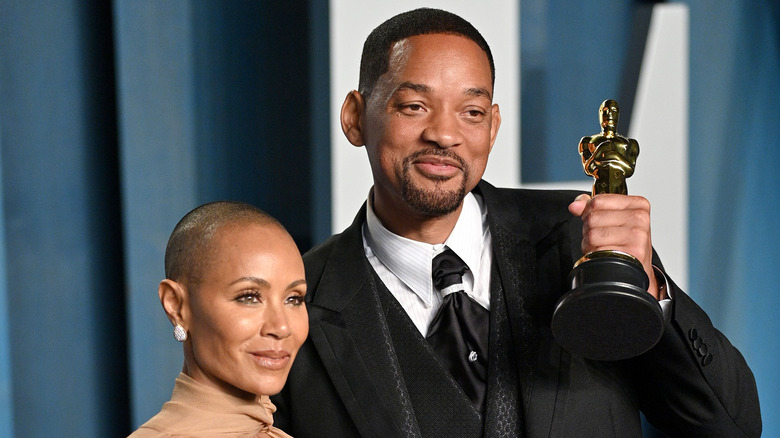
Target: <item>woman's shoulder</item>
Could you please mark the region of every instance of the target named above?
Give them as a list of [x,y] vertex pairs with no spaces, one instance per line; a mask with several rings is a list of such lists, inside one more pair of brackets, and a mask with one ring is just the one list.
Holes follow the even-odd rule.
[[173,436],[167,433],[164,433],[147,427],[142,426],[127,437],[130,438],[172,438]]

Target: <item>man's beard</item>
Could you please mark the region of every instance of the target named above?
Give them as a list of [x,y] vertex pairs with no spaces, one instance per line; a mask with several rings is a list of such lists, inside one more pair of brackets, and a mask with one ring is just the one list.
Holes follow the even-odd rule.
[[[402,195],[407,204],[419,212],[432,217],[443,216],[456,210],[461,204],[466,194],[466,182],[469,178],[469,168],[463,159],[457,155],[446,150],[436,148],[424,150],[405,158],[403,166],[402,183]],[[422,156],[437,156],[446,157],[458,161],[463,173],[460,186],[456,189],[449,191],[437,188],[431,190],[427,190],[414,184],[411,177],[411,168],[415,160]],[[437,178],[428,176],[428,179],[444,181],[449,178]]]

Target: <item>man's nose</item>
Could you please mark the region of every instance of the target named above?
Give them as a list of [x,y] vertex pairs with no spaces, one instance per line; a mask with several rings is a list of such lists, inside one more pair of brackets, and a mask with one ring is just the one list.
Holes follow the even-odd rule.
[[442,112],[430,115],[428,120],[428,124],[423,131],[422,136],[424,141],[434,143],[439,147],[444,148],[448,148],[456,146],[462,143],[463,139],[457,114],[449,114]]

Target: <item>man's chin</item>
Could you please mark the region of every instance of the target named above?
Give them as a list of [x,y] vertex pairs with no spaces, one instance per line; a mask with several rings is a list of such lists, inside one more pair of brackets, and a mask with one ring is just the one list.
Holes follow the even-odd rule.
[[414,178],[404,183],[417,191],[425,191],[433,193],[444,192],[456,192],[461,190],[464,186],[464,178],[462,174],[447,177],[432,175],[417,174]]
[[407,204],[417,211],[427,216],[434,217],[442,216],[450,213],[458,209],[462,202],[465,195],[464,189],[460,188],[456,190],[425,190],[417,188],[410,188],[404,191],[404,198]]

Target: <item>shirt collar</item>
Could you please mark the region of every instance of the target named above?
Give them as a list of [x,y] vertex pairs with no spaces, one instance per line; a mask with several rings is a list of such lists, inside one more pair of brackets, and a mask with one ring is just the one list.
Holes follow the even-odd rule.
[[432,303],[432,295],[434,291],[432,279],[432,260],[434,256],[443,251],[445,246],[451,248],[467,265],[474,280],[473,285],[478,281],[479,266],[484,233],[488,231],[484,219],[484,207],[473,193],[468,193],[464,199],[462,211],[450,235],[444,243],[434,245],[409,239],[395,234],[385,228],[373,211],[372,198],[370,193],[367,202],[365,238],[372,252],[389,270],[405,284],[429,307]]

